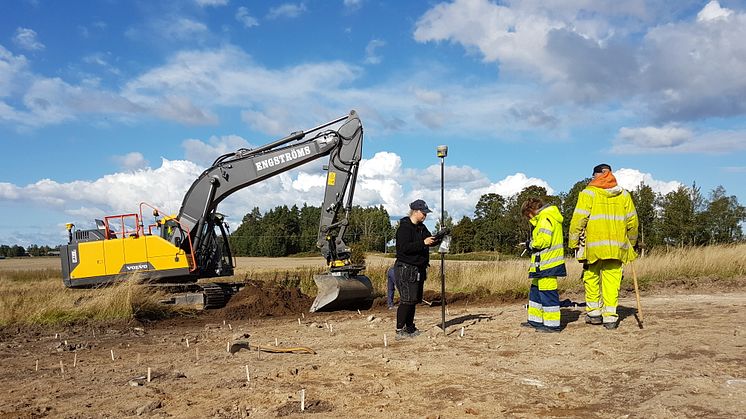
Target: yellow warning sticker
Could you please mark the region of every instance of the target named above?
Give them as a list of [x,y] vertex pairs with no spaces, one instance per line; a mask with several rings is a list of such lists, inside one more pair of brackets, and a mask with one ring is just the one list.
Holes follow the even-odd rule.
[[333,186],[335,185],[336,177],[336,173],[334,172],[329,172],[328,174],[328,178],[327,183],[329,186]]

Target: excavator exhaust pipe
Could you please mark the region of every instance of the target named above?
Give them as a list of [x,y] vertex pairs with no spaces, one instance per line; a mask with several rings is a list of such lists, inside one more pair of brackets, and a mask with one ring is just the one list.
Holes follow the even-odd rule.
[[313,276],[318,289],[317,295],[310,309],[310,312],[323,311],[331,311],[345,309],[353,310],[356,309],[368,309],[372,306],[373,298],[373,289],[371,281],[366,276],[358,275],[352,276],[344,274],[340,275],[326,274]]

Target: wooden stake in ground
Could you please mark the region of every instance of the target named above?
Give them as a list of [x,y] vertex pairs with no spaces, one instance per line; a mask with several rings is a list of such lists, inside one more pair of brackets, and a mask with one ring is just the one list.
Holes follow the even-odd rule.
[[638,325],[641,330],[643,327],[643,314],[641,306],[639,290],[637,277],[633,262],[630,262],[629,265],[631,267],[633,275],[633,282],[635,291],[637,307],[637,315]]
[[38,369],[39,362],[38,359],[36,360],[35,371],[39,372],[38,371],[39,367]]
[[77,353],[74,353],[74,358],[73,365],[74,369],[76,367],[77,359]]
[[64,361],[60,360],[60,365],[61,375],[64,376],[64,367],[63,362]]
[[463,326],[460,331],[460,338],[463,338],[464,336],[464,332],[465,330]]
[[387,336],[388,335],[384,334],[384,347],[387,347]]
[[301,411],[304,411],[305,409],[305,389],[301,389],[300,393],[301,403]]
[[246,373],[247,382],[250,383],[250,374],[248,365],[245,365],[245,369]]
[[136,364],[139,365],[140,363],[141,354],[139,353],[137,353]]
[[151,381],[151,369],[149,366],[147,369],[147,382],[150,383]]
[[199,359],[199,349],[197,346],[195,349],[195,354],[196,360],[198,363]]
[[111,349],[110,352],[111,356],[111,360],[114,361],[115,359],[113,349]]

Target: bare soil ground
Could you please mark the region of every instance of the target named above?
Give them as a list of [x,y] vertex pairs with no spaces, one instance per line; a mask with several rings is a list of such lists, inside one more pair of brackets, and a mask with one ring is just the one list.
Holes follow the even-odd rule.
[[[418,307],[417,323],[424,334],[414,339],[394,340],[394,311],[343,312],[271,316],[265,301],[253,310],[247,300],[257,291],[247,293],[225,309],[151,324],[125,324],[52,329],[6,328],[0,331],[0,418],[62,417],[67,418],[102,417],[304,417],[493,417],[746,417],[746,332],[743,321],[746,308],[746,289],[725,292],[669,289],[643,296],[644,329],[639,329],[634,315],[634,298],[621,299],[621,325],[615,332],[584,324],[581,308],[562,309],[564,329],[560,334],[541,334],[518,326],[525,317],[523,302],[508,304],[461,301],[449,307],[447,334],[440,332],[441,307]],[[313,348],[317,354],[277,354],[243,350],[230,355],[226,345],[246,334],[252,345]],[[298,295],[287,295],[282,310],[295,309]],[[300,412],[300,389],[305,389],[305,412]],[[231,307],[241,310],[241,316],[232,316]],[[577,301],[583,297],[562,295]]]

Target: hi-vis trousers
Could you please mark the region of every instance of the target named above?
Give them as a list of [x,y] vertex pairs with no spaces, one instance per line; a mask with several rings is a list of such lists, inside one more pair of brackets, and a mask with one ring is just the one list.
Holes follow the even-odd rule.
[[613,323],[617,321],[618,317],[617,313],[618,295],[622,278],[622,262],[619,260],[599,260],[592,264],[589,264],[583,273],[583,279],[585,287],[586,312],[588,316],[603,316],[603,323]]
[[533,278],[529,294],[528,315],[528,322],[537,325],[543,325],[547,327],[556,328],[560,328],[560,316],[559,295],[557,289],[557,277],[547,277],[543,278]]

